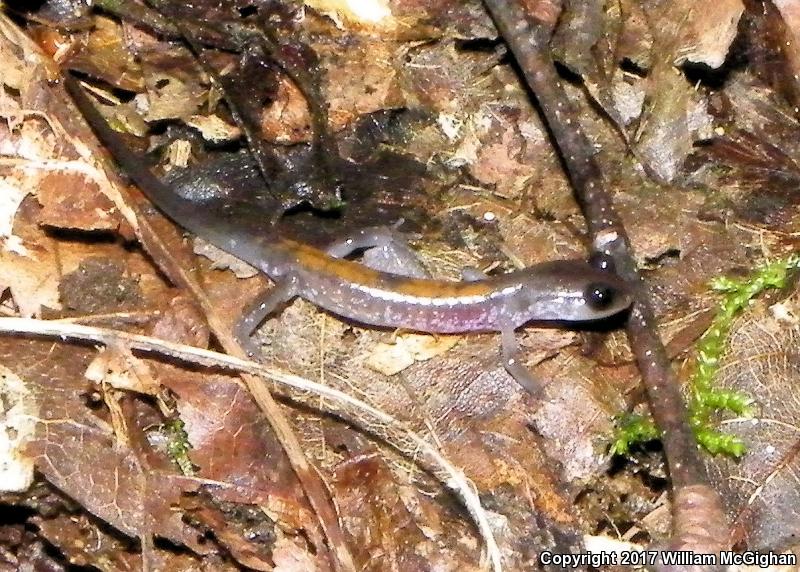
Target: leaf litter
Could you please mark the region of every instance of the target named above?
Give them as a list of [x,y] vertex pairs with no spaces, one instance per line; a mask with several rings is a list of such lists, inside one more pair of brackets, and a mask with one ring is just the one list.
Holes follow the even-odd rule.
[[[331,569],[325,538],[279,444],[235,375],[179,365],[110,347],[103,351],[61,342],[2,337],[3,389],[18,396],[3,402],[4,432],[20,462],[17,490],[35,479],[27,497],[6,489],[3,506],[29,508],[0,526],[5,565],[59,559],[36,548],[50,545],[71,562],[112,570],[151,569]],[[686,324],[675,355],[690,355],[702,328],[691,326],[715,302],[706,285],[713,277],[738,273],[797,248],[796,123],[791,80],[796,59],[760,39],[757,30],[791,34],[779,8],[755,15],[733,0],[706,13],[678,3],[666,10],[624,1],[619,12],[591,10],[564,18],[558,59],[576,78],[569,89],[601,156],[664,323]],[[287,234],[317,245],[343,228],[407,219],[423,237],[414,241],[423,264],[436,276],[457,279],[464,265],[499,272],[546,259],[583,256],[582,221],[547,135],[479,2],[374,2],[380,24],[331,3],[308,3],[290,40],[317,55],[330,128],[346,156],[365,163],[377,148],[399,152],[419,169],[409,183],[393,182],[391,168],[379,173],[383,183],[353,195],[341,221],[317,220],[305,212],[283,224]],[[542,549],[566,550],[583,535],[608,535],[645,544],[664,534],[664,474],[657,448],[635,451],[635,463],[608,455],[613,416],[642,402],[621,337],[528,329],[523,337],[529,367],[548,384],[544,404],[533,403],[508,376],[497,358],[497,336],[483,334],[440,339],[364,329],[323,314],[301,300],[266,322],[258,333],[269,364],[365,400],[425,437],[474,483],[491,521],[507,570],[535,569]],[[128,204],[116,187],[121,180],[100,168],[93,140],[54,82],[51,63],[5,18],[0,29],[0,222],[0,277],[4,314],[85,321],[200,347],[215,347],[202,314],[132,242],[141,203]],[[285,403],[306,453],[323,472],[356,560],[365,569],[480,569],[482,543],[461,506],[409,457],[328,414],[324,399],[311,397],[301,406]],[[91,28],[71,28],[62,17],[22,18],[24,32],[62,66],[80,71],[100,97],[112,123],[139,137],[158,127],[138,148],[163,150],[176,141],[189,142],[189,165],[216,159],[238,145],[228,108],[185,46],[107,12],[90,14]],[[792,480],[798,444],[792,394],[795,325],[778,319],[761,302],[735,324],[720,384],[760,396],[758,420],[727,421],[753,452],[738,464],[723,458],[708,459],[726,496],[740,548],[787,550],[793,548]],[[193,255],[182,233],[155,219],[173,259],[201,275],[208,297],[231,324],[265,279],[242,280]],[[273,145],[301,144],[313,135],[305,95],[272,64],[273,103],[258,102],[260,134]],[[185,439],[188,466],[170,452],[170,439]],[[194,2],[198,22],[215,15],[214,5]],[[231,2],[225,18],[249,13],[243,2]],[[237,65],[230,54],[216,52],[220,67]],[[796,292],[779,304],[790,316]],[[37,423],[20,426],[20,408]],[[399,339],[417,344],[396,355]],[[43,2],[50,15],[66,2]],[[179,420],[184,437],[167,430]]]

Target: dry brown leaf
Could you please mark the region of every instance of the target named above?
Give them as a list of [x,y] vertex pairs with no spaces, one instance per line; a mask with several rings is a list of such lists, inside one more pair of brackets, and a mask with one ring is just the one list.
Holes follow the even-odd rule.
[[[211,487],[208,492],[213,497],[227,502],[261,506],[276,518],[279,524],[290,530],[305,530],[315,545],[321,542],[316,524],[283,451],[268,428],[259,410],[245,390],[234,378],[218,375],[203,375],[179,370],[169,366],[157,367],[159,379],[177,396],[177,407],[191,447],[189,455],[200,477],[226,485],[219,487]],[[232,537],[228,537],[227,543],[233,542]],[[245,537],[236,542],[247,542]]]
[[277,87],[274,103],[262,111],[260,126],[264,139],[286,145],[310,140],[312,136],[311,117],[305,99],[297,86],[287,79],[281,78]]
[[237,126],[229,124],[216,115],[194,115],[186,120],[186,124],[198,130],[205,140],[218,144],[232,142],[241,137],[241,131]]
[[[709,463],[716,476],[734,524],[734,542],[745,542],[750,549],[782,551],[795,545],[800,529],[800,490],[797,486],[797,475],[800,470],[800,399],[796,390],[800,374],[800,356],[796,350],[800,337],[798,325],[778,319],[760,304],[736,321],[730,335],[728,350],[720,365],[718,380],[720,387],[744,392],[755,400],[755,417],[728,420],[723,426],[725,430],[741,438],[747,446],[749,452],[739,462],[724,458],[710,458]],[[797,313],[800,308],[798,292],[783,304],[792,307],[792,313]]]
[[60,307],[59,287],[60,273],[58,257],[55,251],[55,243],[46,236],[33,222],[35,215],[28,209],[27,216],[18,217],[18,223],[22,222],[18,244],[9,248],[8,244],[0,252],[0,288],[9,290],[20,315],[27,317],[39,316],[43,307],[55,309]]
[[328,58],[324,86],[329,108],[328,112],[332,128],[336,130],[351,123],[357,117],[380,110],[399,108],[405,104],[397,79],[399,60],[398,47],[391,43],[363,36],[355,36],[348,39],[345,52],[338,43],[314,46],[321,58]]
[[148,365],[131,354],[130,350],[124,347],[115,347],[111,346],[101,351],[92,361],[87,368],[85,375],[88,380],[98,385],[105,384],[117,390],[130,391],[152,396],[158,395],[160,387],[153,377]]
[[729,50],[737,34],[740,20],[745,10],[742,0],[721,0],[699,6],[692,2],[682,3],[677,9],[686,11],[687,26],[682,40],[676,51],[675,65],[679,65],[685,61],[703,64],[713,69],[721,67],[727,58]]
[[121,89],[137,92],[142,90],[144,86],[141,68],[130,50],[121,25],[111,18],[95,15],[93,29],[73,44],[67,55],[60,63],[66,67],[82,71],[92,76],[99,77]]
[[459,530],[453,527],[448,530],[450,538],[456,537],[458,541],[448,543],[442,533],[442,523],[431,522],[426,506],[431,501],[419,492],[398,484],[382,461],[371,454],[356,457],[338,466],[333,487],[339,502],[348,515],[345,524],[351,535],[355,537],[359,556],[367,565],[366,570],[375,571],[384,570],[388,567],[412,570],[426,569],[430,567],[471,571],[480,569],[477,563],[471,562],[472,539],[464,529]]
[[284,536],[279,536],[274,545],[272,551],[272,560],[275,566],[274,572],[317,572],[319,568],[316,561],[305,548],[300,547],[297,543]]
[[121,221],[116,209],[106,196],[102,194],[96,181],[82,173],[48,173],[43,176],[37,187],[36,196],[43,208],[39,215],[39,223],[58,228],[88,231],[117,230]]

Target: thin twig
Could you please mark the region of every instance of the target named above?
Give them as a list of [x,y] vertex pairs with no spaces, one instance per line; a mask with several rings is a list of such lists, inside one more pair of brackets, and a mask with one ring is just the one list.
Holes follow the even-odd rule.
[[729,545],[729,530],[720,499],[711,486],[688,421],[686,407],[663,345],[657,333],[657,325],[647,287],[637,269],[625,228],[614,209],[610,195],[605,188],[600,169],[595,159],[595,150],[581,129],[578,115],[567,97],[550,55],[549,42],[561,10],[558,0],[521,1],[509,0],[484,0],[499,30],[512,52],[537,102],[560,151],[572,184],[585,216],[594,249],[612,256],[619,274],[631,284],[635,294],[635,300],[627,327],[628,338],[637,361],[649,399],[652,414],[661,431],[665,454],[671,475],[674,495],[673,514],[673,546],[714,553]]
[[[59,321],[6,317],[0,317],[0,334],[23,334],[96,343],[106,346],[119,344],[142,353],[169,357],[187,364],[226,369],[271,381],[286,389],[288,397],[319,409],[331,402],[339,406],[324,411],[340,417],[344,416],[357,427],[374,434],[405,454],[411,455],[459,497],[473,519],[485,543],[487,556],[494,571],[501,572],[501,556],[486,513],[472,483],[430,443],[420,435],[410,430],[397,418],[346,393],[276,368],[213,351],[175,343],[144,335]],[[307,394],[328,399],[309,400]]]

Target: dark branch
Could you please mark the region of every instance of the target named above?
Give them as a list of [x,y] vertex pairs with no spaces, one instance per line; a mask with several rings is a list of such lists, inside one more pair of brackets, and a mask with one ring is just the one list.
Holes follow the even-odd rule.
[[654,419],[660,429],[674,492],[673,545],[713,551],[720,550],[728,544],[729,530],[719,497],[711,487],[690,426],[678,382],[657,332],[657,325],[647,288],[638,272],[625,229],[614,208],[595,157],[594,148],[581,129],[577,113],[568,100],[550,56],[549,42],[561,9],[558,2],[522,0],[484,0],[501,34],[512,52],[538,104],[565,163],[571,182],[586,219],[593,248],[613,257],[618,273],[631,284],[635,294],[635,301],[627,327],[628,338],[640,369]]

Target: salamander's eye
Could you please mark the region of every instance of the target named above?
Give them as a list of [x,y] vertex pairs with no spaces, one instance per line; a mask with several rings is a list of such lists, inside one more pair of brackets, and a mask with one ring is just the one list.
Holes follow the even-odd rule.
[[601,310],[608,308],[614,300],[614,289],[607,285],[602,283],[592,283],[585,289],[584,296],[588,304],[592,309]]
[[610,255],[600,252],[595,252],[590,255],[588,262],[592,267],[598,270],[611,272],[615,272],[615,266],[612,258]]

